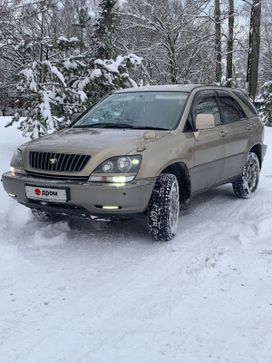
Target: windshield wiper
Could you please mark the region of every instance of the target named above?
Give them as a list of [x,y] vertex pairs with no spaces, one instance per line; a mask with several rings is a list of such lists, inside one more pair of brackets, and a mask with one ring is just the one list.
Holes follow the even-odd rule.
[[143,126],[139,126],[137,127],[133,127],[134,129],[147,130],[160,130],[169,131],[169,129],[165,128],[157,127],[147,126],[141,127]]
[[107,128],[128,129],[147,130],[169,131],[169,129],[165,128],[149,126],[138,126],[125,123],[116,123],[112,122],[110,123],[103,122],[99,123],[89,124],[73,126],[73,128]]
[[131,128],[129,129],[135,128],[132,125],[124,123],[108,123],[104,122],[106,123],[97,123],[93,124],[81,125],[74,126],[74,128]]

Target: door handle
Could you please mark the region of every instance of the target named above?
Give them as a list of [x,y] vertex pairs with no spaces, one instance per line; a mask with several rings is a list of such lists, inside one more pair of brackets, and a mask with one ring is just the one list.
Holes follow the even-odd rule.
[[225,137],[227,134],[227,132],[225,131],[220,131],[219,134],[220,137]]

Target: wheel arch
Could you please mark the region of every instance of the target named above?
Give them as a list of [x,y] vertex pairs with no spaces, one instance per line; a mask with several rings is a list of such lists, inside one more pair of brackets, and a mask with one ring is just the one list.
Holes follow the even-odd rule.
[[262,154],[262,145],[260,144],[255,144],[250,150],[250,152],[252,152],[256,154],[258,158],[260,165],[260,169],[262,166],[262,159],[263,161]]
[[174,163],[169,165],[162,170],[161,174],[168,173],[172,174],[176,176],[179,184],[180,194],[180,200],[184,202],[185,201],[191,198],[191,183],[189,170],[187,166],[184,162],[176,162]]

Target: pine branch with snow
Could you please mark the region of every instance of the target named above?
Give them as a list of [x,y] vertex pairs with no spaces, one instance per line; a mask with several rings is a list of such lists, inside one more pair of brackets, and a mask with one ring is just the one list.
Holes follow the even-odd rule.
[[[130,72],[141,66],[142,59],[134,54],[129,54],[125,56],[120,55],[113,59],[108,60],[102,59],[94,59],[89,53],[67,57],[59,56],[55,59],[30,62],[28,67],[22,70],[19,74],[18,90],[23,100],[22,112],[15,115],[13,122],[20,122],[19,127],[25,135],[30,135],[32,138],[42,136],[53,130],[62,128],[68,125],[71,121],[73,114],[82,112],[96,102],[105,95],[115,90],[130,87],[137,87],[136,83],[130,76]],[[77,45],[76,39],[65,39],[61,38],[54,45],[56,51],[66,43],[66,51]],[[20,119],[24,114],[25,118]]]

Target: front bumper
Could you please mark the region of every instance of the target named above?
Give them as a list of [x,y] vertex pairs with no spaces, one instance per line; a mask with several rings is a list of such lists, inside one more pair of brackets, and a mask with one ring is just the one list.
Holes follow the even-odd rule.
[[[140,179],[124,185],[105,184],[63,180],[56,180],[19,175],[14,175],[9,172],[2,175],[2,180],[5,191],[20,203],[30,208],[52,211],[63,214],[72,214],[86,216],[95,215],[118,215],[135,214],[144,212],[147,208],[156,179],[157,178]],[[70,197],[69,201],[64,203],[44,202],[29,199],[26,197],[25,186],[27,183],[38,187],[63,188],[69,188],[70,192]],[[103,206],[118,206],[120,209],[108,210],[103,208]]]

